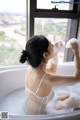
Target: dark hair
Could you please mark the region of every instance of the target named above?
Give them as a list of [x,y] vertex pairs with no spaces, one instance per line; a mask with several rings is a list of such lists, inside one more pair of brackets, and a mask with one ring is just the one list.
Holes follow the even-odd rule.
[[43,58],[43,53],[48,51],[49,42],[47,38],[41,35],[37,35],[33,36],[29,39],[27,43],[26,42],[25,50],[22,51],[22,54],[20,58],[20,62],[23,63],[27,60],[29,64],[33,67],[38,67],[41,62]]

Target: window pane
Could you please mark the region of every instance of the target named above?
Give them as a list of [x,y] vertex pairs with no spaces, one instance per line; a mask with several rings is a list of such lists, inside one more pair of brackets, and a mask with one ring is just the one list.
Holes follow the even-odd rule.
[[15,65],[21,64],[19,62],[20,53],[24,46],[26,41],[26,30],[27,32],[26,27],[26,0],[0,0],[0,66]]
[[58,41],[62,41],[63,46],[60,50],[58,56],[58,61],[59,63],[63,62],[64,52],[65,41],[66,37],[67,25],[68,19],[63,19],[49,18],[35,18],[35,25],[34,29],[35,27],[34,32],[35,30],[35,36],[37,34],[41,34],[47,37],[53,44]]
[[[58,8],[60,10],[72,10],[73,2],[72,1],[74,0],[63,0],[65,1],[61,0],[63,1],[59,0],[37,0],[37,9],[50,9],[55,8],[55,5],[57,9]],[[71,4],[70,5],[70,3],[71,3]]]

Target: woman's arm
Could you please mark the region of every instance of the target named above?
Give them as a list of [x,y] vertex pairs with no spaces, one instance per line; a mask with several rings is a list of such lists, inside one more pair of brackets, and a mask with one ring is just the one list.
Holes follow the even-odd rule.
[[55,75],[51,77],[49,81],[49,84],[50,82],[51,86],[56,85],[60,85],[61,83],[61,85],[65,84],[69,85],[68,84],[79,82],[80,82],[80,78],[75,75],[69,76],[71,75]]
[[52,74],[56,73],[58,61],[58,53],[62,51],[64,46],[63,47],[63,43],[61,41],[57,41],[59,42],[54,43],[54,55],[52,59],[50,59],[48,63],[50,63],[46,65],[46,71],[45,69],[46,73],[48,73]]
[[49,66],[48,64],[45,71],[47,72],[45,73],[49,73],[52,74],[56,73],[57,68],[57,64],[56,64],[51,61],[50,62]]
[[77,43],[71,43],[71,47],[73,51],[74,55],[74,59],[75,67],[74,75],[70,76],[72,75],[66,75],[68,76],[64,75],[51,75],[49,81],[51,84],[51,85],[62,84],[68,84],[78,82],[80,82],[80,63],[79,52],[78,48],[79,50],[78,45]]
[[58,52],[55,52],[54,57],[53,55],[53,59],[52,57],[48,62],[46,66],[46,71],[45,69],[46,73],[48,73],[52,74],[56,73],[58,61]]

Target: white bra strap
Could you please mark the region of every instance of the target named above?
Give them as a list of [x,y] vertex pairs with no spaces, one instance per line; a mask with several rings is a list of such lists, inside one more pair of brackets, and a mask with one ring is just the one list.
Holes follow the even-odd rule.
[[38,87],[36,91],[36,95],[37,93],[38,92],[42,82],[46,74],[44,74],[42,78]]

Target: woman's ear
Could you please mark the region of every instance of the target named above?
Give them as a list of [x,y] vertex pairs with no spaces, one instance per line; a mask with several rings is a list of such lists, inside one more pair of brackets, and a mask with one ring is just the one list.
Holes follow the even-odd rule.
[[43,55],[43,57],[47,63],[48,57],[48,52],[44,52]]

